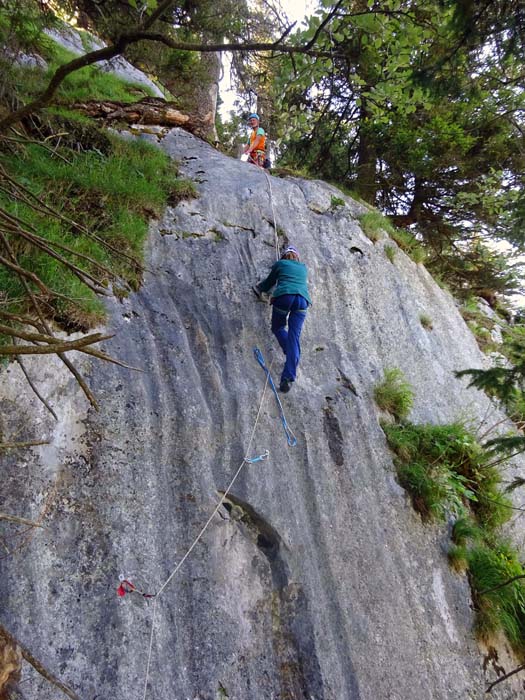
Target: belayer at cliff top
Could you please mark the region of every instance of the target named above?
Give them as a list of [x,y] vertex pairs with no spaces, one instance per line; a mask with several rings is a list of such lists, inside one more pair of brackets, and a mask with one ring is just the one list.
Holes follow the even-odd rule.
[[260,125],[260,119],[258,114],[252,112],[248,119],[248,123],[251,128],[249,139],[244,148],[244,154],[248,155],[248,161],[261,167],[266,167],[266,135],[264,130]]

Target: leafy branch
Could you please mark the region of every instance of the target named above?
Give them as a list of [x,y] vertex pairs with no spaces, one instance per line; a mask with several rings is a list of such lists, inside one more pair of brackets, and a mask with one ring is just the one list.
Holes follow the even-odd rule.
[[[319,51],[312,48],[312,40],[305,45],[297,45],[282,43],[293,28],[293,24],[288,27],[278,40],[271,42],[220,43],[193,43],[176,41],[168,36],[160,33],[146,31],[153,22],[149,20],[143,26],[129,32],[123,33],[111,44],[103,48],[82,55],[58,67],[44,91],[33,101],[15,111],[8,113],[0,122],[0,133],[5,132],[10,126],[49,105],[58,88],[68,75],[76,71],[99,62],[110,60],[122,54],[127,47],[140,41],[151,41],[161,43],[174,50],[204,53],[215,52],[268,52],[286,54],[304,54],[317,58],[323,57],[327,58],[331,57],[333,52],[329,51]],[[158,10],[151,16],[150,20],[160,11],[160,5]],[[167,7],[173,3],[163,3]]]

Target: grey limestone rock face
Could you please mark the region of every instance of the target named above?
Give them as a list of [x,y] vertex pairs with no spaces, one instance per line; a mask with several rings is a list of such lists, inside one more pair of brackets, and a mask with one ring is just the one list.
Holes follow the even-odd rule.
[[[297,447],[288,447],[272,393],[264,390],[265,376],[252,353],[259,346],[277,379],[284,359],[269,329],[269,307],[255,299],[250,286],[266,274],[275,258],[275,233],[268,181],[262,170],[224,156],[181,130],[172,130],[161,144],[197,185],[199,197],[170,208],[150,232],[144,287],[123,302],[109,302],[108,330],[116,334],[104,349],[142,372],[101,364],[91,369],[90,384],[101,404],[100,413],[93,412],[57,363],[27,363],[60,416],[57,423],[29,396],[15,365],[0,374],[3,430],[51,439],[51,444],[3,457],[4,485],[2,510],[36,518],[47,505],[46,525],[14,556],[0,559],[1,619],[43,662],[86,700],[143,699],[154,602],[135,594],[116,597],[120,573],[146,592],[156,592],[174,571],[204,526],[244,459],[270,451],[269,460],[243,466],[222,507],[157,601],[147,698],[162,700],[481,700],[494,673],[473,637],[473,615],[467,579],[450,571],[446,554],[450,536],[445,525],[423,525],[398,482],[371,394],[386,367],[400,367],[416,390],[412,421],[437,423],[465,418],[477,427],[495,420],[486,397],[453,377],[454,370],[481,366],[484,360],[450,296],[436,285],[427,272],[398,250],[393,263],[384,255],[384,241],[373,244],[363,235],[356,217],[366,209],[322,182],[270,178],[279,244],[292,241],[309,267],[312,302],[303,331],[300,373],[292,391],[282,398],[287,420],[297,437]],[[28,671],[23,694],[29,700],[57,700],[58,691]],[[497,700],[519,697],[520,679],[516,678],[492,692]],[[432,317],[432,331],[421,326],[420,314]],[[500,650],[508,671],[514,662]],[[346,202],[333,207],[333,194]]]

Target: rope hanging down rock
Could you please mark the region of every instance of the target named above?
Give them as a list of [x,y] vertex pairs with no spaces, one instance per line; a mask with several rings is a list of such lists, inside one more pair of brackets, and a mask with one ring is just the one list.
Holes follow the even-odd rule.
[[[153,606],[149,645],[143,692],[143,700],[146,700],[150,672],[153,644],[153,639],[156,621],[158,600],[165,589],[180,569],[202,537],[226,499],[243,468],[247,464],[252,464],[267,460],[270,452],[266,449],[263,454],[250,458],[245,456],[240,465],[210,516],[193,542],[179,562],[155,594],[145,594],[139,591],[145,597],[153,597]],[[267,388],[269,383],[275,394],[280,410],[281,417],[289,445],[293,446],[297,442],[287,425],[285,416],[271,376],[270,370],[266,366],[261,352],[255,347],[256,358],[266,372],[266,379],[253,428],[248,443],[247,451],[249,454],[264,402]],[[132,591],[128,589],[118,595]],[[125,582],[134,588],[130,581]]]
[[280,417],[287,440],[288,445],[292,447],[297,446],[297,439],[288,425],[281,402],[279,397],[269,369],[266,367],[263,355],[259,349],[255,346],[254,351],[255,357],[267,375],[267,379],[273,391],[279,410]]
[[270,177],[267,172],[263,168],[264,175],[266,176],[268,187],[269,193],[269,197],[272,211],[273,219],[273,226],[274,230],[275,242],[276,260],[280,259],[279,243],[275,212],[273,201],[273,195]]

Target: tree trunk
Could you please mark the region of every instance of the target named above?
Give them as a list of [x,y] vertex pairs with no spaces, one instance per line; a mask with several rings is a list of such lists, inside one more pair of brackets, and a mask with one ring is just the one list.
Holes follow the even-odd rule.
[[363,97],[360,112],[359,142],[358,149],[357,178],[355,188],[360,197],[371,204],[375,204],[378,188],[378,184],[376,180],[377,156],[375,144],[369,133],[369,125],[368,121],[370,117],[367,107],[366,101]]

